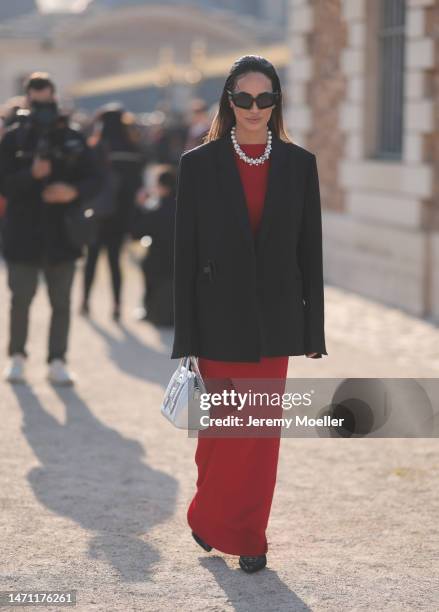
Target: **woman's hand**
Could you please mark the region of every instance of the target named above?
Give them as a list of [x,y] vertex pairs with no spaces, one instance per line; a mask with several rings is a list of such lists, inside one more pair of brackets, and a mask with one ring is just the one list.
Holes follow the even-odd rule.
[[135,201],[137,205],[142,206],[144,205],[149,195],[150,195],[147,189],[143,187],[141,187],[136,193],[135,197]]
[[69,203],[74,200],[78,197],[78,192],[76,188],[66,183],[60,182],[56,182],[58,183],[53,183],[44,188],[42,192],[42,197],[44,201],[50,204],[65,204]]

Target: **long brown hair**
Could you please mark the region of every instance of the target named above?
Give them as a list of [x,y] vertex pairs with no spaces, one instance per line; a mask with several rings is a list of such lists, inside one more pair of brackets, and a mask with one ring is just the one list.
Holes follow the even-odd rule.
[[236,122],[233,110],[229,104],[229,95],[226,90],[234,91],[238,77],[250,72],[260,72],[267,76],[271,81],[273,91],[278,91],[280,95],[271,115],[268,125],[272,132],[281,139],[287,142],[292,142],[284,126],[282,108],[282,94],[280,80],[277,72],[274,67],[268,60],[261,56],[255,55],[247,55],[239,58],[234,62],[226,79],[220,100],[219,106],[208,133],[204,138],[203,142],[206,143],[220,138],[226,134]]

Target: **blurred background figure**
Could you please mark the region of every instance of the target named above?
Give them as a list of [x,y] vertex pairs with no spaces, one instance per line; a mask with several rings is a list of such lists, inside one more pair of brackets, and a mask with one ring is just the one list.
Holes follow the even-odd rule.
[[[74,378],[67,367],[66,357],[70,318],[70,296],[75,270],[75,262],[82,254],[81,248],[74,244],[69,233],[68,216],[86,199],[94,196],[100,187],[99,174],[94,158],[81,133],[69,128],[67,118],[60,113],[56,98],[55,85],[48,74],[38,72],[31,75],[25,82],[26,106],[19,119],[6,130],[0,143],[0,191],[6,199],[6,210],[3,229],[4,255],[7,265],[8,285],[11,293],[8,352],[9,360],[4,371],[5,380],[13,383],[25,381],[25,361],[28,355],[26,348],[30,306],[36,291],[40,269],[44,272],[52,312],[51,316],[47,358],[49,380],[56,384],[72,384]],[[13,122],[13,113],[20,113],[15,106],[7,117]]]
[[81,314],[89,315],[89,302],[97,261],[102,247],[106,248],[110,269],[113,299],[113,319],[119,321],[121,306],[121,291],[122,279],[120,261],[121,250],[126,236],[130,228],[136,194],[143,184],[143,174],[147,156],[141,142],[133,115],[125,111],[121,105],[115,103],[104,106],[98,113],[94,124],[93,133],[89,141],[101,163],[101,167],[115,178],[112,202],[108,202],[109,214],[99,221],[96,240],[87,250],[87,257],[84,269],[83,290]]
[[203,99],[197,98],[191,101],[189,120],[189,125],[184,150],[187,151],[203,143],[204,138],[207,134],[210,128],[211,120],[207,103]]
[[175,211],[176,181],[176,172],[174,166],[160,166],[156,170],[156,180],[151,196],[144,191],[140,191],[137,197],[138,206],[134,220],[132,236],[139,240],[146,249],[146,253],[141,263],[144,281],[144,289],[143,308],[139,309],[138,318],[160,326],[173,326],[173,237]]
[[184,113],[173,110],[167,108],[166,104],[158,104],[158,107],[154,113],[154,121],[150,128],[149,139],[154,161],[156,164],[169,164],[177,168],[181,154],[184,152],[188,129],[187,123],[185,120]]
[[9,126],[13,125],[16,121],[20,119],[20,114],[17,112],[21,109],[27,108],[28,102],[24,96],[14,96],[6,101],[3,105],[0,111],[2,125],[0,135],[2,135]]
[[[25,96],[15,96],[7,100],[0,110],[0,140],[10,126],[20,121],[21,117],[18,111],[26,106],[27,102]],[[0,193],[0,254],[3,250],[3,234],[4,220],[6,212],[6,204],[7,202],[5,196]]]

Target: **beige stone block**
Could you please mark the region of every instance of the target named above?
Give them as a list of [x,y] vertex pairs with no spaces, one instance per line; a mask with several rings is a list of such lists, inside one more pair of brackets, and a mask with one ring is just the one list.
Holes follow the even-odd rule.
[[433,172],[432,167],[426,164],[412,164],[383,160],[367,160],[358,161],[341,160],[339,166],[340,170],[339,177],[341,186],[350,189],[375,189],[387,192],[394,195],[414,196],[420,198],[428,198],[432,197],[433,179]]
[[342,51],[341,56],[341,66],[343,71],[345,75],[350,76],[355,76],[364,73],[365,55],[363,50],[347,48]]
[[410,8],[407,10],[406,19],[407,24],[406,28],[407,36],[410,38],[414,38],[423,37],[425,30],[425,11],[421,8]]
[[340,104],[339,115],[339,121],[341,129],[345,131],[360,130],[362,125],[363,117],[363,110],[361,105],[350,103]]
[[287,122],[287,128],[293,142],[298,145],[307,148],[308,132],[303,130],[297,127],[292,126]]
[[419,38],[421,39],[408,40],[406,46],[406,66],[408,69],[417,68],[425,69],[434,67],[434,40],[427,38]]
[[288,124],[295,129],[299,127],[301,131],[306,131],[310,130],[312,122],[311,111],[310,107],[298,105],[296,106],[292,106],[288,111]]
[[359,160],[363,158],[364,154],[364,143],[362,135],[358,130],[357,132],[349,133],[347,134],[346,143],[345,154],[348,160]]
[[307,47],[306,41],[306,37],[296,34],[290,39],[289,44],[291,51],[292,60],[295,61],[295,59],[302,56],[306,56],[308,52]]
[[407,0],[407,5],[409,8],[416,7],[423,7],[434,6],[434,5],[437,0]]
[[439,275],[436,270],[439,270],[439,232],[435,232],[430,236],[431,244],[431,255],[432,259],[431,263],[431,267],[434,272],[432,275],[432,284],[431,288],[432,304],[432,311],[431,313],[434,319],[439,322]]
[[402,308],[415,315],[422,315],[424,310],[423,291],[423,271],[425,263],[425,236],[422,232],[403,228],[389,227],[378,222],[361,220],[348,216],[324,211],[323,218],[324,272],[326,281],[373,299]]
[[419,101],[414,101],[412,100],[407,102],[404,109],[404,125],[407,130],[417,131],[425,133],[432,132],[434,129],[434,112],[433,101],[424,99]]
[[292,80],[303,81],[311,80],[310,79],[312,75],[312,62],[311,58],[307,57],[299,57],[292,61],[289,68],[289,74]]
[[362,20],[358,22],[354,22],[349,26],[348,31],[348,46],[355,48],[363,48],[365,43],[366,25]]
[[351,216],[356,218],[371,222],[377,222],[385,224],[390,227],[419,228],[421,223],[421,217],[422,205],[421,200],[410,197],[400,196],[393,196],[389,193],[376,190],[357,190],[353,191],[347,191],[345,196],[346,210]]
[[307,86],[304,81],[299,81],[292,84],[288,89],[288,104],[294,105],[294,106],[298,105],[303,106],[301,105],[306,105],[307,101]]
[[348,79],[347,82],[347,97],[348,101],[358,102],[362,102],[364,98],[364,80],[363,76],[356,76]]
[[342,0],[342,16],[346,21],[350,21],[361,20],[365,18],[366,4],[366,0]]
[[290,17],[290,22],[291,28],[293,32],[298,32],[305,33],[309,32],[313,29],[314,23],[314,13],[313,9],[309,3],[304,3],[293,7],[292,13]]
[[414,100],[422,98],[425,96],[425,73],[421,70],[415,69],[406,71],[404,77],[404,85],[405,89],[404,94],[405,98],[410,100]]
[[405,162],[410,163],[421,163],[423,160],[423,136],[418,132],[407,132],[404,134],[403,145],[403,157]]

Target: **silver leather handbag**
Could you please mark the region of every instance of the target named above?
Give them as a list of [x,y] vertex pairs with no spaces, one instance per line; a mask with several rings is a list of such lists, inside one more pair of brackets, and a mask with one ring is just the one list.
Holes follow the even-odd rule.
[[209,425],[201,425],[201,416],[208,416],[209,412],[200,408],[200,395],[207,392],[206,387],[199,369],[197,359],[194,355],[182,358],[166,389],[161,408],[161,412],[175,427],[190,430],[201,430],[206,429]]

